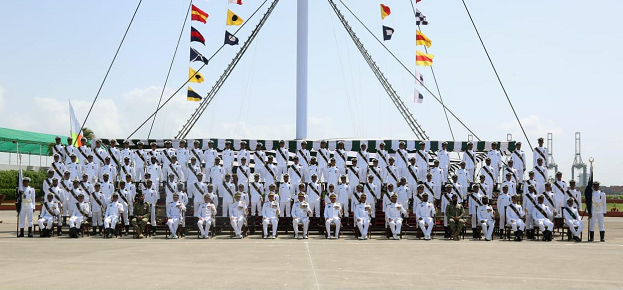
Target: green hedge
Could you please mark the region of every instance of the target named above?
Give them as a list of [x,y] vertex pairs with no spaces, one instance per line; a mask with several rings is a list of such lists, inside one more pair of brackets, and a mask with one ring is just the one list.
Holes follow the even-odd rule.
[[[18,171],[14,170],[9,170],[7,171],[0,171],[0,194],[7,195],[6,199],[9,200],[15,199],[15,189],[17,186]],[[47,173],[43,171],[27,171],[23,170],[23,176],[31,178],[31,187],[35,188],[37,198],[38,197],[42,197],[42,185],[47,175]]]

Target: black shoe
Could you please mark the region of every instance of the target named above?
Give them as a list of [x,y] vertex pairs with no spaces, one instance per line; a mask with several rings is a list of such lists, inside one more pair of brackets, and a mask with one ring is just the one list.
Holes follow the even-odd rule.
[[600,231],[600,242],[605,242],[605,231]]
[[524,231],[520,230],[518,232],[517,239],[518,237],[518,241],[522,241],[523,239],[523,232]]
[[32,231],[32,227],[29,227],[28,230],[28,237],[31,238],[33,237]]
[[94,225],[92,234],[93,236],[97,235],[97,227],[95,226]]
[[57,235],[60,236],[62,236],[62,226],[59,224],[61,223],[59,223],[57,231]]
[[573,238],[576,242],[580,242],[583,240],[577,236],[574,236]]
[[129,235],[129,225],[126,225],[125,228],[125,232],[126,236]]
[[593,242],[594,240],[594,231],[589,231],[589,236],[588,240],[589,242]]
[[24,230],[22,227],[19,231],[19,234],[17,235],[18,239],[20,237],[24,237]]

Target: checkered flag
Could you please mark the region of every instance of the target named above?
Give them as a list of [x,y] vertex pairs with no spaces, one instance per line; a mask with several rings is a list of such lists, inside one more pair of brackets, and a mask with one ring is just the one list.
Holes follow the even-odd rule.
[[419,10],[420,9],[416,9],[416,16],[415,14],[416,20],[416,25],[428,25],[428,21],[426,20],[426,16],[423,15]]

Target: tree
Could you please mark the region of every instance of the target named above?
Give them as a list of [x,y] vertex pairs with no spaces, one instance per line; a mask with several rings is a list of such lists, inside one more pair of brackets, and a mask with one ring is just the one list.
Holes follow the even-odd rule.
[[97,138],[94,132],[90,128],[86,127],[84,127],[82,131],[83,133],[83,137],[84,137],[88,140],[93,140]]

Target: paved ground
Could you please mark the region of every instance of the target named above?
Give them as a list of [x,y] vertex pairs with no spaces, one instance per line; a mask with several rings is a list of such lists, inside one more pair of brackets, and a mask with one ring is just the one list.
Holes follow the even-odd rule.
[[179,288],[190,289],[402,289],[410,288],[515,289],[571,289],[608,289],[623,288],[623,277],[620,272],[623,261],[623,218],[606,218],[607,243],[584,243],[561,242],[559,237],[551,243],[527,241],[519,243],[494,240],[490,242],[465,240],[456,242],[442,240],[422,241],[409,237],[399,242],[375,236],[372,240],[360,241],[347,237],[340,240],[325,240],[313,235],[307,242],[283,236],[275,240],[263,240],[256,236],[241,240],[231,240],[223,235],[211,240],[199,240],[193,237],[177,240],[167,240],[162,237],[140,240],[126,238],[105,240],[97,237],[72,240],[64,237],[48,239],[14,237],[15,221],[14,212],[0,212],[0,260],[1,288],[98,289],[156,288],[161,289]]

